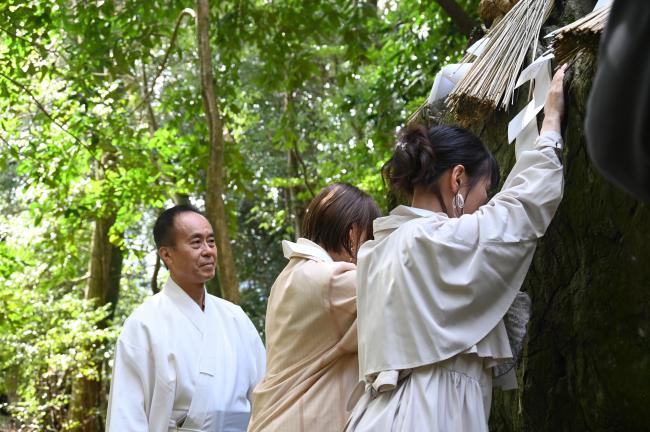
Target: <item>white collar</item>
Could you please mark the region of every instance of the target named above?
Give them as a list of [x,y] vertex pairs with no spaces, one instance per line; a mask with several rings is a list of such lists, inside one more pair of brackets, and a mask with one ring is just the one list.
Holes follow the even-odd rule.
[[404,205],[400,205],[392,210],[389,215],[410,216],[411,218],[422,217],[431,217],[436,215],[448,218],[448,215],[442,212],[434,212],[434,211],[421,208],[408,206]]
[[378,240],[388,235],[403,224],[411,220],[419,218],[429,218],[448,219],[449,217],[445,213],[433,211],[415,207],[400,205],[392,210],[388,216],[378,218],[374,220],[373,225],[374,239]]
[[282,241],[283,252],[285,257],[289,259],[296,257],[304,258],[320,262],[333,262],[333,260],[325,250],[317,244],[305,238],[299,238],[296,243],[285,240]]
[[202,310],[201,308],[170,276],[167,281],[162,291],[172,302],[192,323],[202,334],[205,326],[206,314],[211,306],[211,302],[207,299],[208,294],[205,291],[205,310]]

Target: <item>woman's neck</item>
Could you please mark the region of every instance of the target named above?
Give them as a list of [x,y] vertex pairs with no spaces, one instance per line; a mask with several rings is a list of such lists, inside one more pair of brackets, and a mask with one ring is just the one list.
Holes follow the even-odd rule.
[[340,261],[347,262],[356,263],[356,261],[347,251],[337,252],[327,251],[333,261]]
[[429,191],[425,191],[419,188],[414,190],[413,196],[411,204],[412,207],[419,208],[435,212],[444,213],[443,207],[438,197],[435,193]]

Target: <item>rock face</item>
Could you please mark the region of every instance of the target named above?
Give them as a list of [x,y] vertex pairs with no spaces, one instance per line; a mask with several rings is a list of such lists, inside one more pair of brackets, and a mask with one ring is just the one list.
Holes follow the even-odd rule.
[[[495,391],[490,422],[491,431],[635,431],[650,430],[650,209],[607,182],[593,167],[587,153],[584,130],[585,107],[595,67],[595,51],[574,63],[574,75],[568,90],[568,110],[565,137],[565,194],[557,215],[539,245],[523,289],[532,296],[533,311],[525,353],[519,365],[519,390],[508,392]],[[502,167],[502,174],[509,172],[514,160],[514,147],[507,144],[507,122],[525,105],[527,93],[525,87],[509,113],[497,112],[484,123],[472,128],[495,153]],[[595,1],[568,0],[558,4],[548,24],[558,26],[567,24],[591,10]]]

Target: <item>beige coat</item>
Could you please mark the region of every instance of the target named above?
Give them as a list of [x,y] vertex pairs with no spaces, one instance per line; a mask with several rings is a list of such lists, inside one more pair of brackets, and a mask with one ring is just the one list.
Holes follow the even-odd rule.
[[290,261],[273,285],[268,302],[266,320],[267,364],[266,375],[253,392],[253,409],[248,431],[341,431],[347,419],[346,403],[358,380],[356,309],[356,267],[350,263],[333,261],[325,251],[315,243],[301,238],[297,243],[283,242],[284,254]]

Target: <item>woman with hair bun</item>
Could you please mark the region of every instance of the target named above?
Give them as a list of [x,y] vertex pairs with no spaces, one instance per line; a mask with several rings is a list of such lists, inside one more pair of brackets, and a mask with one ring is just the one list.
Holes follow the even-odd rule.
[[492,368],[513,357],[503,319],[521,287],[534,254],[537,239],[543,236],[561,200],[563,187],[563,169],[557,152],[562,146],[560,127],[564,106],[562,86],[564,67],[555,74],[547,100],[541,134],[534,147],[520,154],[501,191],[488,201],[488,192],[499,183],[499,171],[495,159],[479,139],[468,131],[456,127],[437,126],[428,130],[420,126],[410,126],[403,132],[392,157],[384,166],[382,172],[394,190],[411,196],[411,206],[398,206],[388,216],[375,220],[374,239],[365,243],[358,253],[358,325],[360,377],[365,386],[346,426],[347,431],[486,431],[491,402]]
[[349,415],[346,403],[358,381],[356,306],[356,255],[361,244],[372,237],[372,221],[381,215],[378,207],[371,197],[354,186],[343,183],[336,183],[323,189],[308,206],[303,225],[303,237],[295,242],[283,241],[284,255],[290,260],[273,285],[267,305],[266,330],[267,367],[265,376],[252,393],[252,415],[248,431],[341,431]]

